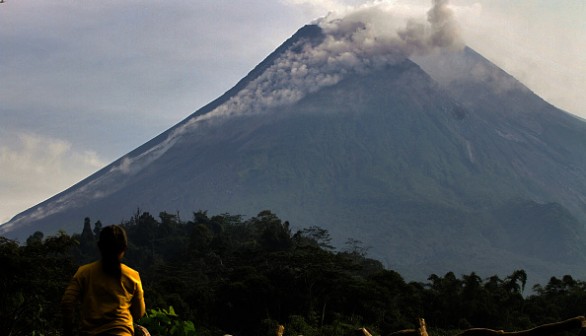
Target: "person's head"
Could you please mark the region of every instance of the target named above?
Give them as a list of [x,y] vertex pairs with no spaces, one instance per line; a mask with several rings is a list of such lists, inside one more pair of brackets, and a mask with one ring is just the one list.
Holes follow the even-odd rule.
[[126,250],[128,245],[127,236],[125,230],[120,226],[114,225],[103,227],[100,233],[98,244],[98,246],[104,266],[104,270],[108,273],[115,275],[120,275],[120,261]]
[[107,258],[118,257],[126,251],[128,245],[127,238],[125,230],[121,227],[117,225],[111,225],[105,227],[101,229],[98,245],[102,258]]

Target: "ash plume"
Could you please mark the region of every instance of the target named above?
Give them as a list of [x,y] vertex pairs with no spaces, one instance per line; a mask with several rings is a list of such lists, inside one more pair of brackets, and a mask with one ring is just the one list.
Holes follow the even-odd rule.
[[439,48],[461,48],[463,44],[460,39],[459,30],[447,0],[432,0],[432,8],[428,10],[426,22],[412,18],[406,20],[393,13],[393,5],[381,3],[357,8],[343,16],[331,14],[319,20],[317,24],[324,33],[324,41],[315,45],[302,40],[283,54],[273,65],[230,100],[213,111],[192,120],[191,125],[200,121],[245,114],[255,114],[280,105],[295,103],[308,94],[315,92],[324,87],[336,84],[348,74],[368,72],[390,64],[394,64],[414,55],[422,55]]

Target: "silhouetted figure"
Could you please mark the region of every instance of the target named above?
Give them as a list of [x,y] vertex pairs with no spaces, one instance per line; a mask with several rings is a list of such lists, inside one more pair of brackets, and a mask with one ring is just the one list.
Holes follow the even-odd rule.
[[81,266],[75,274],[66,289],[61,303],[64,321],[64,332],[65,336],[72,335],[74,318],[77,305],[80,304],[80,322],[79,329],[80,335],[97,335],[101,336],[116,335],[134,335],[134,322],[145,314],[144,292],[138,272],[120,262],[127,248],[127,238],[125,230],[121,226],[113,225],[105,227],[101,230],[98,245],[101,256],[100,260]]

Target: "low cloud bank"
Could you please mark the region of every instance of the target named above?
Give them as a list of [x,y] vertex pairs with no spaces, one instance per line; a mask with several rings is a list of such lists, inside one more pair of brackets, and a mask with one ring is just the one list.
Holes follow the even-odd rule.
[[94,151],[77,151],[69,142],[59,139],[42,136],[32,133],[10,133],[0,147],[0,164],[2,171],[0,178],[0,187],[4,190],[3,197],[0,201],[0,223],[6,222],[15,214],[23,210],[23,204],[33,205],[40,202],[71,185],[72,181],[78,181],[105,165]]

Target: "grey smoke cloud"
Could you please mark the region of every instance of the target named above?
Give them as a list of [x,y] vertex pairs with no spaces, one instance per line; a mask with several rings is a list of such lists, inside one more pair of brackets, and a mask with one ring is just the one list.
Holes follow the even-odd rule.
[[454,46],[460,43],[460,39],[459,28],[454,18],[454,13],[448,6],[448,0],[433,0],[434,6],[428,11],[428,20],[431,26],[432,34],[431,32],[430,41],[432,46],[442,48]]
[[389,64],[394,64],[411,56],[426,54],[437,48],[462,48],[458,27],[447,0],[434,0],[425,20],[414,18],[407,19],[393,12],[393,6],[383,3],[360,7],[342,15],[333,13],[317,21],[325,36],[322,42],[316,45],[302,40],[283,54],[262,74],[226,102],[209,113],[195,117],[176,129],[161,143],[136,157],[122,159],[120,164],[111,169],[110,174],[134,174],[162,155],[187,133],[195,130],[202,124],[213,124],[233,117],[264,113],[274,107],[295,103],[307,95],[328,86],[336,84],[349,74],[368,72]]
[[317,22],[326,36],[321,44],[315,45],[302,41],[285,53],[265,72],[227,102],[213,111],[192,120],[186,128],[201,121],[238,115],[259,113],[276,106],[297,102],[306,95],[327,86],[336,84],[349,73],[362,73],[373,70],[385,65],[395,63],[413,55],[425,54],[436,48],[459,48],[463,46],[456,21],[447,0],[433,0],[431,9],[427,13],[427,23],[410,17],[402,27],[396,23],[404,20],[394,14],[392,6],[382,3],[358,8],[342,17],[333,13]]

